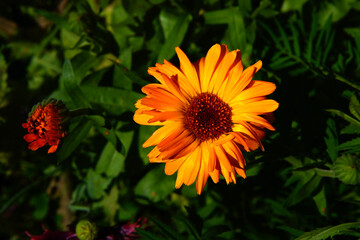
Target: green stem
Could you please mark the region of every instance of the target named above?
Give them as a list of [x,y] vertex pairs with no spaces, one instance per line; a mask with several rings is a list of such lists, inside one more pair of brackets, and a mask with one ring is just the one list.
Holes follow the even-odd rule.
[[317,168],[315,168],[315,170],[317,174],[318,175],[323,177],[327,177],[336,178],[335,173],[333,170],[329,170]]

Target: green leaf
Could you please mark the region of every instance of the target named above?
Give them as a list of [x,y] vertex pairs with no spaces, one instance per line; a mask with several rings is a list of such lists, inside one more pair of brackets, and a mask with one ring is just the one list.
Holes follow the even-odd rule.
[[103,173],[107,175],[105,176],[112,177],[117,177],[120,173],[124,171],[125,160],[125,156],[117,151],[116,150],[113,145],[109,142],[105,145],[105,146],[101,154],[96,166],[95,171],[98,175]]
[[299,13],[302,9],[302,6],[309,0],[284,0],[282,5],[281,10],[282,12],[295,11],[299,11]]
[[320,183],[320,182],[322,178],[319,176],[315,174],[314,175],[309,181],[308,181],[304,183],[303,182],[299,182],[298,186],[295,189],[290,195],[287,200],[285,204],[288,207],[292,206],[300,202],[311,195],[316,189]]
[[255,176],[259,173],[263,166],[263,162],[258,162],[260,163],[253,164],[249,164],[247,167],[246,172],[246,176],[249,177]]
[[160,228],[161,233],[167,237],[167,239],[180,240],[184,239],[183,236],[179,235],[177,232],[167,225],[161,221],[157,219],[151,217],[150,219],[156,226]]
[[64,142],[61,146],[59,151],[57,151],[58,157],[58,161],[61,162],[67,158],[74,152],[77,147],[83,140],[87,135],[93,125],[92,121],[86,118],[81,118],[80,122],[79,122],[73,130],[64,138]]
[[324,53],[322,58],[323,60],[323,62],[324,64],[327,59],[329,53],[333,46],[334,39],[335,35],[335,32],[331,32],[330,38],[328,43],[325,44],[326,48],[325,47]]
[[113,146],[117,151],[123,154],[124,152],[124,150],[121,141],[119,141],[118,136],[117,138],[116,132],[113,128],[109,129],[105,127],[96,126],[97,131],[101,134],[103,135],[103,137],[107,139]]
[[119,58],[119,60],[122,65],[128,69],[131,69],[132,65],[132,55],[133,51],[132,51],[131,47],[129,47],[125,49],[120,53]]
[[357,95],[352,95],[350,99],[349,109],[352,114],[359,120],[360,120],[360,104],[356,96]]
[[98,64],[98,60],[99,58],[97,57],[92,53],[88,51],[82,51],[82,52],[78,54],[71,60],[73,69],[74,69],[74,74],[76,78],[76,81],[79,85],[83,79],[91,68],[97,64]]
[[246,35],[247,37],[246,30],[244,20],[242,15],[239,10],[235,8],[231,8],[230,13],[230,17],[228,25],[229,43],[231,49],[245,49],[246,45]]
[[69,29],[69,25],[66,19],[62,17],[57,14],[45,10],[39,9],[34,9],[35,13],[36,13],[51,21],[56,24],[60,27],[65,29]]
[[136,228],[136,232],[138,235],[142,237],[142,239],[147,240],[165,240],[165,239],[146,230],[138,228]]
[[111,181],[111,179],[105,178],[100,175],[90,168],[87,173],[85,180],[88,194],[91,199],[96,200],[100,199],[101,197],[105,195],[105,191],[106,189],[109,185]]
[[168,176],[164,173],[163,164],[155,167],[153,165],[151,171],[146,174],[138,183],[135,188],[135,194],[139,197],[146,198],[154,202],[158,202],[166,197],[175,190],[175,175]]
[[139,135],[138,139],[139,153],[145,165],[147,165],[149,162],[148,154],[151,150],[151,148],[150,147],[146,148],[142,147],[142,146],[147,139],[160,127],[156,126],[145,126],[141,125],[139,128]]
[[328,109],[327,111],[335,114],[338,116],[339,116],[352,124],[357,125],[355,126],[360,127],[360,121],[359,121],[348,115],[344,113],[339,110],[332,109]]
[[333,226],[329,226],[319,229],[318,229],[308,232],[297,238],[294,240],[321,240],[338,235],[345,234],[352,228],[360,228],[360,222],[354,222],[352,223],[348,223],[342,224],[332,227]]
[[360,127],[353,124],[349,124],[340,131],[341,134],[360,134]]
[[339,157],[334,164],[333,171],[334,169],[335,175],[340,181],[341,181],[347,184],[359,184],[360,182],[360,160],[356,157],[353,156],[349,154],[346,154]]
[[282,41],[284,42],[285,50],[286,48],[287,52],[291,54],[292,52],[292,51],[289,40],[288,41],[288,37],[285,32],[283,28],[277,20],[275,18],[275,22],[280,33]]
[[294,26],[293,22],[290,22],[290,28],[292,32],[293,46],[295,54],[298,57],[300,57],[301,53],[301,50],[299,42],[299,33],[295,26]]
[[80,88],[74,74],[72,66],[70,60],[66,59],[64,63],[62,74],[60,82],[62,82],[65,90],[71,99],[74,105],[75,106],[81,108],[91,108],[91,106],[84,94]]
[[285,231],[291,234],[292,236],[297,237],[302,236],[300,235],[304,234],[304,232],[300,230],[287,226],[281,226],[277,227],[277,228]]
[[340,150],[345,150],[349,151],[354,152],[358,151],[360,148],[360,138],[356,138],[351,140],[350,140],[343,143],[337,146],[336,149],[342,151]]
[[314,40],[317,30],[318,19],[318,15],[314,13],[311,26],[310,33],[308,41],[308,43],[305,55],[307,62],[312,62],[313,50],[313,46]]
[[338,156],[338,149],[336,148],[338,145],[338,137],[335,122],[332,118],[331,118],[327,120],[326,137],[324,137],[325,142],[327,147],[327,151],[331,160],[334,161],[335,161]]
[[180,46],[187,32],[188,27],[192,19],[191,15],[187,14],[185,15],[179,15],[174,26],[171,31],[168,38],[166,39],[159,52],[159,54],[157,58],[157,62],[163,62],[165,58],[166,59],[168,60],[170,59],[174,56],[175,52],[175,50],[174,52],[175,47]]
[[159,15],[160,22],[163,32],[165,39],[167,39],[171,36],[170,35],[178,20],[178,15],[179,15],[176,11],[172,11],[171,9],[164,10],[163,8]]
[[195,225],[189,221],[186,217],[182,216],[177,216],[176,219],[177,219],[183,223],[185,225],[186,229],[191,235],[192,236],[196,239],[198,240],[202,239],[199,234],[196,228],[195,229]]
[[356,44],[356,47],[359,48],[360,48],[360,29],[358,28],[345,28],[344,31],[351,36],[354,40]]
[[324,186],[323,186],[321,191],[313,197],[313,201],[314,200],[316,205],[318,209],[320,214],[324,216],[327,216],[327,203],[326,199],[325,190]]
[[116,216],[120,206],[118,202],[120,191],[116,185],[115,186],[114,184],[109,193],[105,196],[103,198],[100,202],[96,203],[96,204],[95,208],[99,208],[103,211],[105,216],[104,220],[112,225],[116,224],[115,217]]
[[276,47],[281,48],[281,44],[277,36],[278,35],[274,33],[271,28],[270,28],[264,23],[260,21],[259,20],[259,25],[264,28],[267,33],[268,31],[268,33],[274,42],[276,46]]
[[126,90],[109,87],[82,86],[81,88],[89,102],[95,107],[93,108],[99,108],[106,111],[111,114],[116,115],[120,115],[126,111],[130,111],[134,112],[136,109],[134,105],[138,99],[142,98],[144,96],[135,92]]
[[34,209],[32,213],[33,213],[33,218],[36,220],[43,220],[46,216],[48,212],[49,208],[49,196],[45,193],[39,193],[41,194],[34,195],[30,200],[29,205],[33,207]]
[[132,87],[133,79],[126,74],[126,72],[122,66],[116,65],[115,64],[113,80],[113,85],[114,87],[128,90],[132,90]]
[[202,234],[201,239],[204,240],[211,240],[216,238],[213,238],[221,234],[229,231],[230,230],[228,226],[224,225],[218,225],[211,227],[211,228]]
[[203,16],[205,20],[205,24],[213,25],[222,24],[228,24],[230,20],[231,16],[230,12],[233,10],[231,8],[227,8],[225,9],[217,10],[205,12]]

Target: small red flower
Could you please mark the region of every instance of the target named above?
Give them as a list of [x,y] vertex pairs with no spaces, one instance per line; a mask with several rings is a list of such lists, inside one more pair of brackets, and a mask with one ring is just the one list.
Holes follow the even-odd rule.
[[63,103],[54,99],[49,99],[51,100],[44,101],[34,106],[33,109],[29,115],[27,122],[22,124],[22,127],[27,129],[29,133],[24,136],[26,142],[30,143],[28,148],[34,151],[41,147],[45,146],[46,144],[51,145],[47,153],[52,153],[56,151],[61,139],[64,138],[67,133],[64,129],[63,123],[67,110]]
[[128,222],[125,224],[121,226],[120,233],[123,237],[123,239],[127,240],[136,239],[140,237],[136,234],[136,228],[140,228],[141,227],[147,222],[147,218],[140,218],[134,223]]

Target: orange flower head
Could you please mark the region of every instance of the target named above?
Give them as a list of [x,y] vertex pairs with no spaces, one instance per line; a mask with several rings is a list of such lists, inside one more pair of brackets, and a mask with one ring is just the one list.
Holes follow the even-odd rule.
[[61,139],[67,134],[64,128],[63,124],[67,110],[62,102],[52,99],[46,100],[34,106],[32,110],[29,114],[29,119],[28,117],[27,122],[22,124],[22,127],[27,129],[29,133],[24,136],[26,142],[30,143],[28,148],[34,151],[41,147],[45,146],[46,144],[51,145],[47,153],[53,153],[56,151]]
[[275,130],[265,118],[278,108],[278,102],[265,98],[277,88],[274,83],[256,80],[252,80],[254,74],[263,66],[261,60],[244,70],[239,50],[229,52],[227,46],[216,44],[210,48],[206,56],[192,64],[185,54],[178,46],[175,50],[180,61],[180,69],[164,59],[164,64],[157,63],[155,67],[150,67],[147,72],[156,78],[160,83],[147,85],[141,89],[147,95],[135,104],[137,108],[134,117],[134,121],[143,125],[155,125],[162,126],[144,143],[143,147],[155,146],[148,156],[150,162],[165,163],[165,173],[172,176],[177,170],[176,188],[180,188],[182,184],[189,185],[196,181],[197,194],[201,194],[209,175],[216,184],[219,180],[219,174],[223,175],[227,183],[236,183],[236,173],[246,179],[245,169],[246,163],[242,152],[254,150],[259,147],[264,150],[260,140],[264,137],[266,129]]

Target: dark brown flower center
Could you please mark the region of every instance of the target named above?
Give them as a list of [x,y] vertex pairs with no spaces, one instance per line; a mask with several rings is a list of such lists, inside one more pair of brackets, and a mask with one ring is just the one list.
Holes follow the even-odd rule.
[[232,126],[231,115],[232,117],[231,107],[217,96],[211,93],[202,93],[191,100],[190,104],[185,113],[185,127],[191,131],[200,141],[205,141],[211,139],[215,139],[219,138],[223,134],[228,132],[232,130]]

